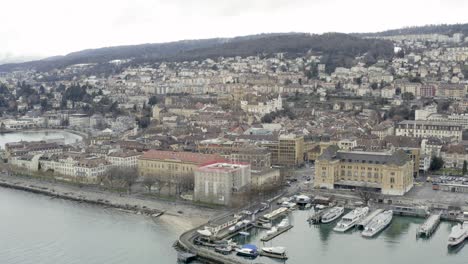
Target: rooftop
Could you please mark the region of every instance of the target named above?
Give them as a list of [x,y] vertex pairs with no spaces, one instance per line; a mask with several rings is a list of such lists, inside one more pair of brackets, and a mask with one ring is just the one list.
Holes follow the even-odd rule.
[[218,155],[214,154],[205,154],[189,152],[179,152],[169,151],[149,150],[142,155],[139,159],[154,160],[173,160],[182,162],[198,164],[200,165],[214,162],[219,161],[225,161],[225,159]]
[[197,171],[202,172],[215,172],[213,171],[222,172],[231,172],[236,171],[243,168],[248,168],[250,165],[247,163],[243,163],[223,162],[219,162],[207,165],[198,168]]

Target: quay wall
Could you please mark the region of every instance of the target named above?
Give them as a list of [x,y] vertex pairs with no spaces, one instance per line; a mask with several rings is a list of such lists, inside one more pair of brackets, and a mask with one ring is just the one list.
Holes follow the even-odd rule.
[[4,182],[0,181],[0,187],[24,191],[37,194],[45,195],[50,197],[84,203],[101,206],[109,208],[114,208],[122,211],[134,213],[139,213],[151,216],[159,216],[163,214],[163,212],[159,210],[147,208],[142,208],[133,206],[126,204],[113,203],[107,200],[99,199],[92,199],[81,196],[76,196],[71,193],[59,193],[52,189],[37,187],[31,185],[27,186],[19,184],[11,183]]

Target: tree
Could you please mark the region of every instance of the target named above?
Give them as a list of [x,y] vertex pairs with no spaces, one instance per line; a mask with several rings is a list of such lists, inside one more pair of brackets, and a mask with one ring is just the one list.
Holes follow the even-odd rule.
[[272,118],[271,114],[266,114],[261,118],[261,122],[264,123],[271,123],[273,122],[273,118]]
[[152,187],[156,184],[156,180],[155,178],[150,176],[146,176],[143,180],[143,182],[142,182],[144,186],[148,189],[148,192],[151,192]]
[[442,158],[441,157],[433,156],[432,156],[430,168],[431,171],[436,171],[442,168],[444,164],[444,162]]
[[149,99],[148,104],[152,106],[156,105],[158,102],[158,98],[155,96],[151,96]]
[[466,160],[463,161],[462,174],[463,176],[467,174],[468,170],[468,164]]
[[121,174],[121,178],[123,182],[126,187],[129,194],[131,193],[131,188],[136,182],[138,178],[138,176],[136,168],[120,168]]
[[378,197],[377,193],[373,192],[369,190],[363,189],[358,190],[358,195],[361,199],[365,206],[369,205],[369,202],[377,197]]
[[137,173],[136,168],[122,167],[113,167],[108,171],[107,180],[110,184],[113,188],[115,183],[120,183],[121,187],[122,185],[125,186],[129,194],[131,193],[131,187],[135,184],[138,177]]
[[401,96],[404,101],[409,101],[414,100],[414,94],[410,92],[404,92]]
[[399,58],[404,58],[405,54],[405,53],[403,49],[399,49],[397,53],[396,52],[396,57]]

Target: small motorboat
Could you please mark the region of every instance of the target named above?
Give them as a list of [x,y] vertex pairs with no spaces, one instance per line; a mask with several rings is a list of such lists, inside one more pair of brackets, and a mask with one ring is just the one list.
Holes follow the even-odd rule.
[[260,254],[263,256],[264,256],[281,259],[287,259],[286,252],[286,248],[284,247],[263,247],[261,250]]
[[233,249],[232,248],[230,245],[226,245],[228,246],[223,246],[217,247],[215,248],[215,252],[225,255],[227,255],[231,253]]
[[238,249],[236,249],[237,255],[240,256],[252,258],[256,258],[259,255],[258,250],[256,246],[251,244],[245,244],[247,245],[243,245],[242,248]]

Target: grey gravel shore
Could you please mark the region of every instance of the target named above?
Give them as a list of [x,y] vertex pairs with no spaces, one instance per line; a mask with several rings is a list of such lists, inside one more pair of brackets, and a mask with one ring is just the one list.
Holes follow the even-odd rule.
[[222,211],[204,207],[200,207],[183,202],[173,202],[151,197],[146,197],[139,193],[131,194],[131,195],[102,190],[95,187],[82,186],[82,187],[72,184],[42,180],[31,177],[23,177],[0,174],[0,187],[10,188],[68,200],[79,202],[92,204],[109,208],[114,208],[123,212],[142,214],[154,217],[158,217],[158,221],[167,223],[174,226],[174,229],[182,231],[195,227],[207,222],[211,218],[223,212]]

